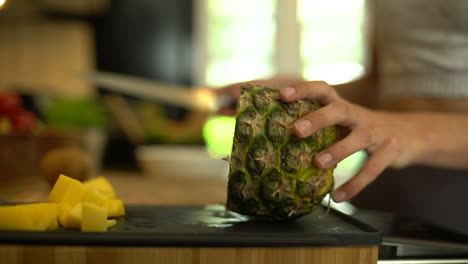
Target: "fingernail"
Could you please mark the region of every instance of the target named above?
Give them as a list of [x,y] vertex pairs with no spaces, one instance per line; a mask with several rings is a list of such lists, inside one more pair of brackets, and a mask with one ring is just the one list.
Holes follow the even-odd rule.
[[309,120],[305,119],[305,120],[298,121],[295,125],[295,127],[300,133],[304,135],[307,134],[308,131],[312,129],[312,124]]
[[348,195],[344,192],[339,190],[337,191],[335,191],[333,195],[333,200],[336,202],[342,202],[346,200],[346,195]]
[[289,97],[295,94],[296,92],[295,88],[291,87],[286,87],[288,88],[284,88],[281,92],[282,92],[283,96],[288,97]]
[[322,153],[324,154],[319,155],[318,160],[319,163],[324,167],[328,166],[330,162],[331,162],[333,158],[331,154],[327,153]]

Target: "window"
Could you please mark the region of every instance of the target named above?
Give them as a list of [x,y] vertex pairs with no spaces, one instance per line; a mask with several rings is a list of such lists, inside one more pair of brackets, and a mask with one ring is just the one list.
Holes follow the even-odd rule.
[[199,7],[203,16],[198,16],[198,18],[204,17],[199,25],[203,29],[198,31],[202,39],[199,48],[204,50],[205,58],[201,58],[205,65],[196,64],[204,70],[202,70],[198,79],[201,83],[213,86],[218,86],[234,82],[272,75],[274,70],[273,60],[275,33],[275,0],[235,0],[203,0]]
[[312,79],[324,80],[331,84],[336,84],[348,82],[362,76],[364,73],[365,62],[364,43],[364,0],[299,0],[298,13],[301,29],[301,39],[300,48],[303,65],[302,73],[305,79],[314,80]]
[[[198,39],[198,49],[196,62],[198,84],[216,87],[235,82],[267,77],[277,74],[294,74],[310,80],[324,80],[332,84],[344,83],[364,75],[366,58],[365,50],[364,11],[364,0],[229,0],[199,0],[196,15],[198,26],[196,32]],[[205,136],[209,150],[221,156],[226,156],[231,150],[235,119],[223,117],[212,117],[205,128]],[[365,155],[360,152],[339,165],[350,173],[355,173],[355,165],[361,162]]]

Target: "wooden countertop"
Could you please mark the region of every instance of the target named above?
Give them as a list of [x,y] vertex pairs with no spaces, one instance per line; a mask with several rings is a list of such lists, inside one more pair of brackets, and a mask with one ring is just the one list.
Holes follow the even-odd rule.
[[[203,178],[197,179],[186,177],[173,178],[160,175],[151,175],[134,172],[110,171],[102,173],[112,184],[115,187],[118,197],[124,200],[126,204],[168,204],[173,205],[190,204],[204,204],[223,203],[226,197],[227,179],[217,178]],[[47,200],[47,196],[50,190],[50,186],[43,180],[38,177],[31,177],[12,180],[5,180],[0,187],[0,199],[10,201],[33,202]]]
[[[40,263],[132,263],[201,263],[205,264],[218,263],[349,263],[377,263],[378,246],[330,247],[300,247],[278,248],[172,248],[120,247],[52,246],[0,245],[0,260],[4,263]],[[144,204],[187,205],[224,203],[226,196],[226,189],[227,179],[219,178],[173,178],[161,175],[150,175],[133,172],[113,171],[108,171],[103,173],[115,187],[118,197],[124,200],[126,204]],[[50,190],[50,186],[42,179],[33,176],[28,178],[4,180],[0,187],[0,199],[17,202],[28,202],[45,201]]]

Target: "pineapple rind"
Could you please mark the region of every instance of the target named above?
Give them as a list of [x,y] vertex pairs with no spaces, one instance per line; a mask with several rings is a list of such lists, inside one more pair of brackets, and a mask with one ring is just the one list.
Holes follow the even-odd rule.
[[333,168],[324,170],[316,167],[313,161],[315,155],[336,141],[336,131],[335,127],[326,128],[305,139],[295,136],[291,129],[291,125],[298,119],[310,112],[321,108],[320,104],[314,100],[301,100],[291,103],[280,102],[278,89],[254,85],[248,85],[242,87],[239,101],[233,148],[230,158],[230,167],[228,187],[227,209],[246,215],[266,217],[278,220],[294,219],[309,213],[320,203],[324,196],[333,189]]

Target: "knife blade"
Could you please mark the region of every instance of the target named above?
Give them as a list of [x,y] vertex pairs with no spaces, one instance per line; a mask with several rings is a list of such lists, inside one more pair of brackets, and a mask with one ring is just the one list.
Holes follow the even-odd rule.
[[129,95],[145,99],[150,99],[165,103],[183,107],[194,110],[215,112],[224,107],[231,107],[235,104],[234,99],[227,95],[216,93],[214,89],[206,88],[197,88],[161,82],[133,76],[103,71],[94,71],[85,75],[83,78],[104,89]]

